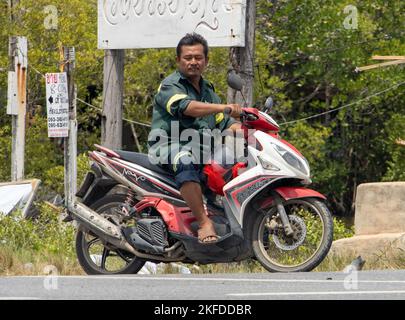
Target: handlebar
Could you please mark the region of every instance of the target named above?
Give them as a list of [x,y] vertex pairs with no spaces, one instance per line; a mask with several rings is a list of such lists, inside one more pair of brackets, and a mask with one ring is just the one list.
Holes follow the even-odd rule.
[[[242,121],[245,120],[250,121],[254,121],[258,119],[259,118],[255,115],[247,112],[246,113],[243,109],[241,113],[240,112],[240,117]],[[224,114],[226,115],[230,115],[232,112],[232,108],[230,107],[226,107],[224,110]]]
[[230,107],[226,107],[224,110],[224,114],[226,115],[230,115],[232,112],[232,108]]

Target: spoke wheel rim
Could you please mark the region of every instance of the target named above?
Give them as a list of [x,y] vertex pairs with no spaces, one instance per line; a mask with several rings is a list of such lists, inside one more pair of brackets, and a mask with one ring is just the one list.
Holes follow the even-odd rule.
[[[105,274],[108,273],[112,274],[119,273],[129,266],[128,265],[134,261],[135,256],[116,248],[111,247],[102,242],[98,236],[89,231],[84,231],[83,229],[82,245],[84,255],[88,263],[98,270]],[[118,208],[124,204],[120,203],[110,203],[97,209],[98,213],[112,222],[115,223],[114,219],[111,219],[111,215],[115,213]]]
[[[281,268],[296,268],[305,264],[313,258],[321,248],[322,244],[325,239],[326,225],[324,218],[319,209],[311,203],[300,200],[295,200],[286,203],[285,206],[287,214],[292,215],[297,214],[290,208],[301,206],[309,208],[310,210],[317,219],[317,227],[322,230],[322,234],[313,250],[312,254],[308,254],[308,256],[301,261],[294,264],[288,264],[277,261],[274,257],[277,251],[282,254],[285,254],[285,260],[288,260],[288,253],[295,255],[300,249],[302,252],[302,245],[291,251],[285,251],[278,249],[276,245],[273,241],[273,237],[268,230],[268,220],[276,214],[276,208],[272,208],[267,215],[264,216],[260,223],[258,231],[259,247],[260,251],[269,262],[274,265]],[[312,230],[311,225],[309,227],[305,219],[305,224],[308,231]],[[307,241],[307,237],[304,242],[304,245]]]

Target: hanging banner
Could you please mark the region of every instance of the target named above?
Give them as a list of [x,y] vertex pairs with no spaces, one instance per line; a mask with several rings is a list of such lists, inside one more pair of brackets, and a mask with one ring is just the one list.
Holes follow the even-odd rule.
[[201,34],[207,39],[209,46],[238,47],[245,46],[245,30],[246,0],[128,0],[124,1],[112,0],[98,0],[98,48],[103,49],[165,48],[176,47],[179,41],[186,33],[195,32]]
[[69,105],[68,94],[67,77],[66,73],[47,73],[45,78],[46,84],[47,113],[48,121],[48,137],[68,137],[69,115]]

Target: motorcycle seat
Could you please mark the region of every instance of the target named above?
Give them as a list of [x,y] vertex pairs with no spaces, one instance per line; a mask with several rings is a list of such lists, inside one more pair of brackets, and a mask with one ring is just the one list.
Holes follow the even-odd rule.
[[147,169],[164,176],[172,180],[174,179],[173,175],[169,172],[165,170],[161,167],[157,165],[151,163],[147,154],[118,150],[114,150],[116,153],[120,155],[121,159],[125,160],[143,167],[143,168]]

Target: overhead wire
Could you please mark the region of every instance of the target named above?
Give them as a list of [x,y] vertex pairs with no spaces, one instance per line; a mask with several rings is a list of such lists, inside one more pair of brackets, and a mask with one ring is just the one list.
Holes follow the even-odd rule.
[[[390,87],[353,102],[344,105],[330,110],[313,115],[299,119],[285,122],[284,122],[279,125],[285,125],[299,122],[308,120],[346,108],[380,95],[384,93],[392,90],[405,84],[405,80],[404,82],[397,83]],[[151,128],[151,123],[145,123],[132,120],[126,118],[122,118],[122,120],[138,125]],[[79,98],[75,98],[80,102],[101,112],[104,110],[87,102]],[[30,66],[33,70],[40,75],[45,78],[45,75],[32,65]]]
[[340,110],[351,106],[367,100],[373,97],[375,97],[399,87],[405,84],[405,80],[404,82],[397,83],[392,86],[381,91],[375,93],[363,98],[351,103],[332,109],[329,110],[321,113],[310,116],[295,120],[282,123],[279,125],[284,125],[294,123],[311,119]]

